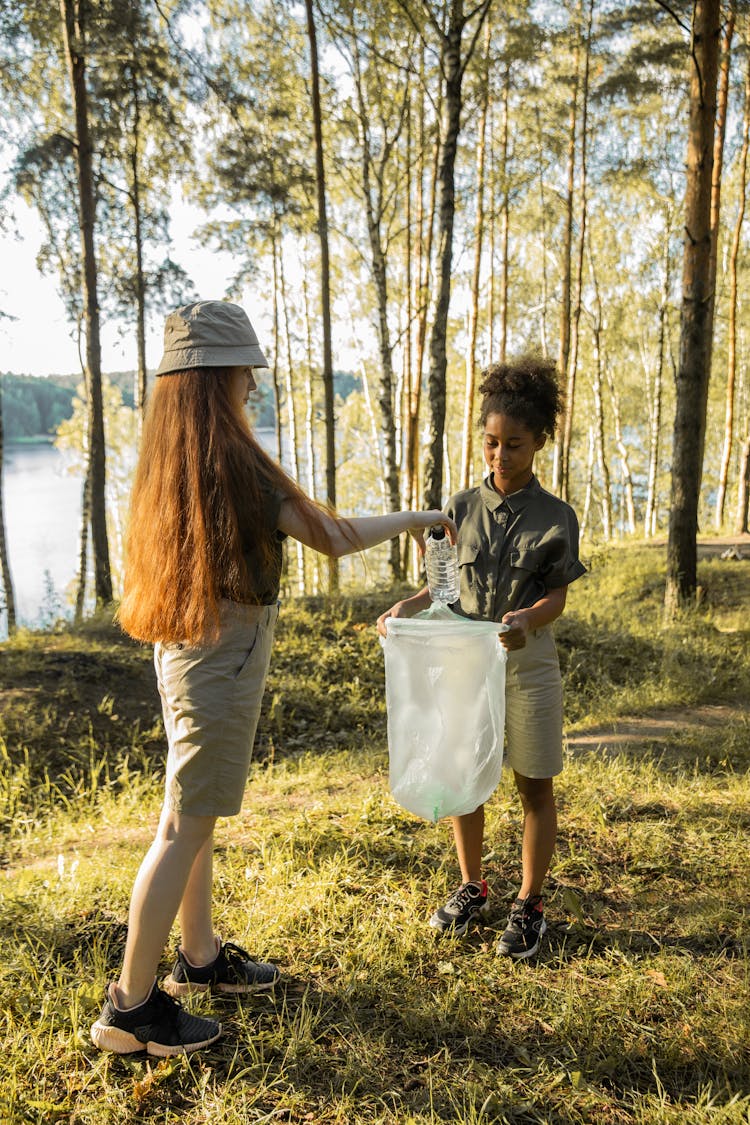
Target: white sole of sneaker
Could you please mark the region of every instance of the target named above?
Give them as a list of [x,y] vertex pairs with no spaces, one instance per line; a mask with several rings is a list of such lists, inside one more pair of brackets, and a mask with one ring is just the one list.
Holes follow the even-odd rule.
[[202,994],[212,990],[214,994],[231,995],[247,995],[272,990],[278,982],[278,977],[269,982],[250,985],[222,983],[214,985],[207,983],[179,982],[174,980],[171,975],[162,981],[160,988],[174,998],[179,998]]
[[123,1055],[145,1051],[152,1057],[170,1057],[185,1054],[208,1047],[219,1039],[223,1029],[219,1023],[216,1035],[205,1040],[188,1044],[174,1045],[163,1044],[151,1041],[144,1043],[125,1030],[97,1022],[91,1027],[91,1038],[94,1045],[100,1049]]

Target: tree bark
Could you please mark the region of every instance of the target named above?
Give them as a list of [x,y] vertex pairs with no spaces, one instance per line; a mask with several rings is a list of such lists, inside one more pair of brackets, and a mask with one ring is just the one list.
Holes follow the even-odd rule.
[[[583,0],[580,0],[576,23],[574,58],[574,71],[568,127],[567,168],[567,186],[565,200],[565,213],[561,254],[561,299],[559,329],[558,367],[562,380],[567,378],[570,348],[573,224],[575,189],[577,117]],[[562,414],[559,420],[553,455],[552,491],[562,493],[564,435],[567,427],[567,399],[564,397]]]
[[[374,158],[370,141],[369,114],[364,95],[362,78],[355,47],[354,74],[357,94],[365,209],[373,279],[376,298],[378,339],[380,355],[380,374],[378,394],[384,454],[384,470],[385,502],[390,512],[399,512],[401,501],[394,407],[394,385],[393,352],[388,321],[388,285],[386,256],[383,249],[381,226],[384,207],[386,166],[408,108],[408,100],[404,102],[399,123],[393,138],[382,137],[381,148],[378,160]],[[402,577],[399,537],[394,537],[389,544],[389,563],[393,581],[398,582]],[[352,36],[356,39],[353,27]]]
[[471,483],[473,458],[474,407],[477,361],[476,355],[480,278],[483,244],[485,180],[486,135],[489,107],[489,57],[491,26],[489,18],[485,26],[484,56],[482,66],[482,83],[483,89],[477,145],[477,207],[474,230],[474,257],[472,274],[469,322],[469,339],[466,358],[466,384],[465,389],[460,487],[468,488]]
[[739,161],[739,199],[737,216],[735,222],[728,266],[730,284],[727,337],[727,378],[725,396],[724,434],[715,512],[715,524],[718,531],[723,523],[733,442],[735,390],[737,365],[738,263],[746,204],[748,151],[750,147],[750,59],[749,55],[746,69],[744,101],[742,146]]
[[[443,442],[445,430],[447,356],[446,340],[451,289],[451,277],[455,212],[455,168],[462,104],[462,83],[465,66],[471,57],[472,47],[462,59],[462,36],[466,23],[462,0],[450,0],[446,30],[441,33],[441,61],[443,76],[444,101],[438,181],[438,276],[433,325],[430,337],[430,365],[428,377],[428,390],[430,410],[430,435],[425,467],[425,507],[440,508],[442,504],[443,460]],[[484,0],[478,11],[478,34],[487,15],[490,0]]]
[[15,632],[16,624],[16,614],[14,592],[8,554],[3,501],[4,497],[3,480],[4,437],[3,420],[3,400],[2,375],[0,375],[0,569],[1,573],[8,634],[10,636]]
[[112,602],[112,585],[106,523],[106,457],[102,394],[100,330],[95,242],[96,209],[86,80],[85,37],[87,6],[86,0],[60,0],[63,36],[71,84],[75,123],[79,216],[81,235],[86,336],[86,377],[89,412],[89,447],[91,486],[91,525],[97,607]]
[[644,519],[644,533],[647,538],[656,535],[657,507],[657,486],[661,438],[663,384],[668,318],[669,296],[671,288],[671,257],[670,250],[671,228],[671,209],[665,212],[664,255],[664,266],[663,283],[659,311],[658,353],[653,385],[649,403],[649,449],[647,495]]
[[693,15],[693,48],[690,58],[690,111],[688,145],[680,345],[676,387],[671,498],[667,554],[667,576],[664,608],[667,618],[674,618],[681,607],[693,604],[697,582],[697,557],[698,505],[705,434],[709,375],[711,310],[714,296],[711,286],[711,194],[720,30],[720,0],[696,0]]
[[[318,229],[321,251],[321,292],[323,335],[323,368],[324,408],[326,443],[326,489],[328,505],[334,509],[336,501],[335,426],[331,318],[330,257],[329,248],[326,187],[318,52],[313,0],[305,0],[309,46],[310,50],[311,83],[318,217]],[[334,593],[339,589],[339,570],[337,560],[329,558],[329,592]]]
[[576,278],[576,294],[570,333],[570,347],[566,377],[565,409],[562,425],[562,436],[560,478],[560,496],[567,501],[570,495],[569,473],[573,426],[579,345],[580,322],[583,290],[583,268],[587,215],[587,152],[588,102],[592,24],[594,0],[590,0],[585,37],[585,48],[583,78],[581,96],[581,111],[580,212]]

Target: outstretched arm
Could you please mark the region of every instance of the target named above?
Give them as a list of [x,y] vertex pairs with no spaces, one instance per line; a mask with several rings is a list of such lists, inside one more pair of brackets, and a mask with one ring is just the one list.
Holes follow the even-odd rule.
[[404,532],[409,532],[417,541],[420,551],[424,552],[424,531],[435,524],[444,525],[453,543],[456,537],[456,524],[440,510],[420,512],[408,511],[377,516],[340,519],[325,512],[310,508],[310,518],[303,517],[291,501],[285,499],[281,505],[278,521],[278,526],[281,531],[317,551],[335,558],[369,548],[395,537]]

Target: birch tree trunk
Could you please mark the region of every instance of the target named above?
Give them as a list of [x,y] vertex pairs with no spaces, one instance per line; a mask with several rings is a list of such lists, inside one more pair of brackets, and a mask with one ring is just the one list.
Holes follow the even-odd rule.
[[680,349],[676,386],[676,404],[673,438],[673,458],[665,598],[666,618],[674,618],[681,607],[694,603],[697,580],[697,557],[698,503],[702,469],[709,375],[711,310],[714,296],[711,286],[711,192],[720,28],[720,0],[696,0],[693,15],[693,49],[690,54],[690,113],[688,142]]
[[91,487],[91,523],[96,601],[98,606],[112,603],[112,587],[106,521],[106,457],[102,392],[100,331],[95,243],[96,210],[86,77],[85,48],[86,16],[88,12],[87,0],[60,0],[64,45],[71,84],[75,124],[79,219],[81,232],[84,310],[86,337],[86,377],[89,414],[89,448]]

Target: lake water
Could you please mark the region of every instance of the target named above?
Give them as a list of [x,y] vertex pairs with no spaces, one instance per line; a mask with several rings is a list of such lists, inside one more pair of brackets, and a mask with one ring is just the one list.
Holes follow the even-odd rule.
[[[77,578],[82,498],[82,480],[79,474],[70,472],[66,455],[48,443],[5,446],[3,475],[5,527],[18,623],[34,627],[61,615],[70,616]],[[276,454],[274,430],[259,429],[254,432],[272,457]],[[0,613],[0,637],[5,636],[4,613]]]
[[18,623],[33,625],[39,623],[45,604],[57,598],[58,606],[48,605],[49,610],[67,609],[66,598],[68,591],[75,586],[79,546],[82,481],[80,476],[69,473],[65,456],[50,444],[5,446],[3,472],[5,528]]

